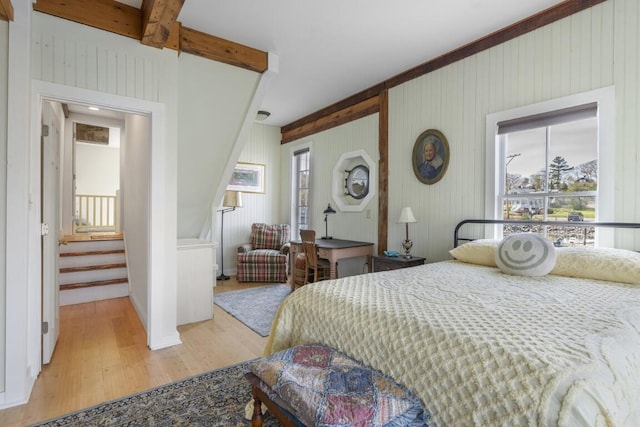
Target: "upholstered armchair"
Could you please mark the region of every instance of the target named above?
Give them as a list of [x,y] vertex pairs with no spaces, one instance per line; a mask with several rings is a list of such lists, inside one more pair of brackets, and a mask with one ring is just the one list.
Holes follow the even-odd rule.
[[237,255],[237,282],[266,282],[287,283],[288,258],[290,243],[290,224],[278,224],[270,225],[262,223],[253,223],[251,229],[250,242],[239,247]]

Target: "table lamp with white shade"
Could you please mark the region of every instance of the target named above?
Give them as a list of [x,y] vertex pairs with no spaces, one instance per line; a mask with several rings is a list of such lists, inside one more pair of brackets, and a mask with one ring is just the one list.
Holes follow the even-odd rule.
[[400,217],[397,223],[404,223],[406,228],[406,237],[402,244],[405,251],[404,257],[408,259],[412,258],[410,251],[412,247],[413,243],[409,238],[408,231],[408,224],[417,222],[415,218],[410,207],[403,207],[401,210]]

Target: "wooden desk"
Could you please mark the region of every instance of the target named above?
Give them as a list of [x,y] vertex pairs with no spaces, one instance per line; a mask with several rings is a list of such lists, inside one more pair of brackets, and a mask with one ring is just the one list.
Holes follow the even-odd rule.
[[[372,265],[373,243],[338,239],[316,239],[316,243],[319,257],[330,260],[330,276],[332,280],[338,277],[338,260],[348,258],[363,256],[367,257],[368,272],[372,272]],[[291,259],[293,263],[298,253],[302,251],[302,245],[300,240],[295,241],[291,241]]]

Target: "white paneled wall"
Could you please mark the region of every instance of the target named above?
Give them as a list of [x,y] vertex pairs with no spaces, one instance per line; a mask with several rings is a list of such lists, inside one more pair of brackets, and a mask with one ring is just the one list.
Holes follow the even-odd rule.
[[[640,139],[640,30],[640,3],[636,0],[611,0],[394,88],[389,93],[389,211],[388,248],[400,249],[405,227],[396,223],[401,207],[411,206],[418,222],[409,226],[410,236],[414,242],[413,253],[433,261],[448,259],[455,224],[464,218],[483,217],[485,210],[485,176],[490,172],[485,169],[485,122],[487,114],[613,85],[616,93],[616,139],[604,143],[615,151],[615,170],[602,172],[615,174],[615,220],[640,222],[640,171],[638,167]],[[281,155],[284,160],[296,144],[313,141],[314,177],[312,203],[314,229],[324,229],[321,211],[330,199],[330,177],[333,163],[342,153],[363,148],[377,161],[377,114],[284,146]],[[448,139],[451,157],[447,174],[435,185],[424,185],[415,178],[411,163],[413,145],[420,134],[431,127],[442,131]],[[330,218],[330,233],[338,237],[376,241],[377,198],[369,204],[373,212],[372,220],[364,218],[364,214],[339,213]],[[289,185],[289,176],[283,176],[283,186]]]
[[227,165],[233,157],[234,146],[260,76],[258,73],[192,55],[181,54],[179,64],[179,75],[188,77],[178,79],[178,100],[177,113],[179,126],[177,163],[178,163],[178,238],[199,236],[204,228],[208,229],[209,224],[210,208],[218,203],[214,199],[220,181],[228,180],[223,175]]
[[163,50],[150,48],[141,44],[138,40],[120,36],[106,31],[99,31],[87,26],[73,23],[49,15],[33,12],[34,29],[32,41],[31,57],[32,63],[32,78],[49,82],[152,101],[161,100],[161,60],[170,57],[177,58],[177,53],[167,49]]
[[[288,201],[286,209],[290,209],[291,154],[298,146],[311,142],[312,166],[310,208],[310,223],[317,236],[325,235],[325,225],[323,212],[329,202],[337,213],[328,217],[328,231],[331,236],[342,239],[374,242],[374,254],[377,250],[377,235],[378,205],[377,182],[370,183],[376,190],[376,194],[360,212],[341,212],[332,198],[332,181],[333,169],[342,154],[362,149],[365,150],[378,167],[379,158],[378,141],[378,115],[375,114],[364,118],[285,145],[281,148],[282,168],[288,172],[283,176],[282,187],[288,191],[282,198]],[[340,261],[339,277],[362,273],[364,265],[364,258]]]
[[[239,162],[262,164],[266,165],[265,176],[265,194],[247,193],[242,194],[243,207],[224,214],[224,248],[218,248],[217,262],[218,274],[220,274],[220,258],[223,252],[225,274],[235,276],[237,247],[249,241],[251,224],[255,222],[274,223],[289,223],[286,213],[278,202],[287,190],[283,191],[282,182],[287,180],[283,176],[283,169],[279,153],[281,136],[279,128],[255,123],[252,127],[248,141],[239,158]],[[216,218],[216,224],[214,233],[216,241],[220,242],[220,215],[218,211]],[[218,201],[217,205],[222,202]],[[227,181],[231,178],[227,177]]]
[[[610,43],[602,48],[613,52],[613,80],[616,87],[616,140],[614,144],[616,149],[616,177],[615,184],[616,190],[615,199],[616,211],[620,217],[630,221],[640,221],[640,170],[638,166],[640,155],[640,33],[640,2],[632,0],[617,0],[612,7],[613,22],[603,34]],[[614,29],[613,37],[607,34],[611,25]],[[633,249],[637,249],[640,243],[636,241]]]
[[[379,160],[378,139],[378,115],[376,114],[351,123],[314,135],[311,139],[313,143],[312,159],[313,163],[312,182],[311,225],[316,230],[318,235],[324,235],[325,225],[323,211],[330,202],[337,212],[329,217],[329,235],[342,239],[377,242],[377,217],[378,201],[377,192],[362,212],[343,212],[339,210],[336,204],[332,199],[332,176],[334,167],[343,153],[364,149],[377,166]],[[368,209],[371,210],[371,218],[366,218]],[[377,191],[377,182],[372,184]]]
[[[7,150],[3,148],[0,152],[0,212],[4,212],[0,217],[0,242],[6,242],[6,203],[7,199],[6,194],[7,175],[6,177]],[[0,111],[7,111],[7,101],[8,57],[4,54],[0,54]],[[5,321],[6,315],[0,316],[0,393],[5,391],[5,365],[6,333],[5,335],[6,325]],[[6,289],[6,282],[4,279],[6,276],[6,249],[7,245],[4,244],[0,246],[0,279],[0,298],[0,313],[5,313],[6,299],[5,301]],[[1,21],[0,24],[0,52],[8,52],[8,22]],[[7,131],[0,132],[0,147],[7,147]],[[0,114],[0,129],[7,129],[7,114]]]
[[[391,220],[401,205],[412,204],[419,223],[410,225],[416,254],[425,256],[432,261],[448,258],[447,250],[452,246],[452,231],[457,221],[470,217],[482,217],[484,213],[484,178],[489,171],[485,171],[485,118],[486,114],[613,85],[616,89],[616,140],[605,143],[617,152],[615,170],[602,172],[615,174],[616,190],[616,221],[640,221],[638,210],[640,202],[639,179],[637,167],[640,113],[638,106],[639,85],[638,64],[640,45],[640,34],[637,30],[640,16],[637,0],[609,1],[397,87],[390,92],[390,147],[397,147],[390,151],[389,202]],[[451,155],[448,171],[441,181],[431,186],[422,185],[414,176],[410,162],[410,153],[418,135],[429,127],[441,130],[448,139]],[[402,239],[396,228],[389,227],[389,246]]]

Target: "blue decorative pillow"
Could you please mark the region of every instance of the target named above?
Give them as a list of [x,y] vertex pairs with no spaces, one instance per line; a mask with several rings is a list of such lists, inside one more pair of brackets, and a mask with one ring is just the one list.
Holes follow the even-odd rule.
[[549,273],[554,268],[556,261],[556,253],[555,248],[551,242],[540,235],[528,233],[518,233],[504,238],[497,247],[495,258],[496,264],[501,271],[508,274],[523,276],[543,276]]

